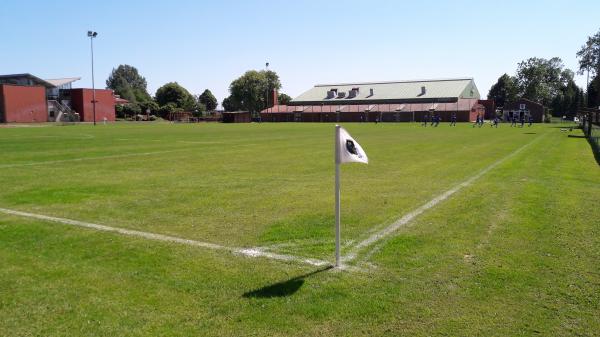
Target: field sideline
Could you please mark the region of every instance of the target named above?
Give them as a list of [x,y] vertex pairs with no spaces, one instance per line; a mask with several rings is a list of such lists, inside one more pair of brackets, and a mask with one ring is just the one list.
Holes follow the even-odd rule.
[[566,136],[557,124],[520,128],[473,128],[467,124],[424,129],[415,124],[344,124],[367,151],[371,164],[342,166],[342,237],[349,270],[341,272],[327,269],[326,264],[333,261],[333,124],[203,124],[187,125],[126,123],[111,125],[0,129],[1,209],[51,217],[208,244],[224,249],[157,241],[140,236],[126,236],[0,211],[0,335],[20,336],[37,335],[362,335],[597,335],[600,330],[600,235],[600,170],[585,139]]

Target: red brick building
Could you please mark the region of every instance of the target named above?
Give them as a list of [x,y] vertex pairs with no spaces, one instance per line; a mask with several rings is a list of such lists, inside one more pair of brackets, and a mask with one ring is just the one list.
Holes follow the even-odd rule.
[[6,84],[0,84],[0,122],[7,123],[27,123],[46,122],[48,119],[48,108],[46,98],[46,89],[42,86],[26,86]]
[[458,121],[466,122],[475,120],[477,115],[484,116],[486,112],[486,105],[480,103],[480,96],[473,79],[469,78],[454,79],[353,83],[317,85],[311,89],[294,99],[287,105],[276,105],[261,112],[261,120],[273,122],[362,122],[378,121],[387,122],[397,122],[422,121],[426,116],[437,115],[441,117],[442,121],[449,121],[452,115],[456,115]]
[[[44,80],[30,74],[15,74],[13,75],[0,75],[0,123],[10,123],[14,122],[27,123],[34,122],[75,121],[93,122],[93,89],[72,89],[72,83],[80,79],[79,77],[52,79]],[[115,99],[112,90],[96,89],[96,121],[115,121]]]
[[[79,88],[77,89],[71,89],[70,94],[71,100],[70,104],[72,109],[80,115],[80,121],[85,122],[94,122],[93,103],[93,89],[83,89]],[[96,89],[96,121],[101,122],[105,120],[111,122],[115,121],[115,98],[112,90],[100,89]]]
[[537,123],[544,122],[544,107],[542,104],[523,98],[522,98],[514,102],[508,103],[504,105],[503,112],[503,117],[505,121],[510,121],[514,115],[519,121],[522,116],[528,121],[529,116],[533,117],[533,121]]
[[245,111],[240,111],[236,112],[224,112],[222,115],[222,122],[225,123],[250,123],[251,121],[251,117],[250,112]]

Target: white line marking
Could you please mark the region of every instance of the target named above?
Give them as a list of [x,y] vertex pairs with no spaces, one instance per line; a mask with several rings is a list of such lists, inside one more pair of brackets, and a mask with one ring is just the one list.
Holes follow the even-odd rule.
[[20,163],[0,165],[0,168],[9,168],[30,166],[34,166],[52,164],[56,164],[70,162],[77,162],[93,160],[110,159],[122,158],[140,156],[146,156],[151,155],[168,153],[185,151],[189,151],[192,149],[187,148],[185,149],[181,149],[160,151],[137,153],[124,154],[116,155],[112,155],[92,157],[74,158],[70,159],[58,160],[45,161],[24,163]]
[[[151,139],[147,140],[143,140],[146,142],[166,142],[171,143],[176,142],[180,143],[193,144],[201,144],[205,145],[218,144],[224,144],[223,142],[207,141],[198,141],[178,140],[168,140],[154,139]],[[115,140],[120,141],[134,141],[138,142],[139,140],[140,139],[120,138]]]
[[[418,216],[428,210],[432,208],[442,201],[446,200],[455,193],[468,186],[487,173],[507,160],[513,157],[529,146],[537,141],[547,134],[544,134],[527,143],[505,157],[495,162],[470,178],[441,194],[402,217],[387,227],[378,231],[355,245],[347,255],[343,257],[343,260],[347,262],[354,260],[361,249],[368,247],[389,236],[403,226],[410,222]],[[367,255],[369,256],[373,254],[372,253]]]
[[223,144],[223,142],[205,141],[192,141],[178,140],[177,142],[181,143],[192,144],[203,144],[207,145],[216,144]]
[[13,210],[0,208],[0,212],[6,214],[37,219],[40,220],[53,222],[91,229],[108,232],[113,232],[129,236],[139,237],[151,240],[175,243],[215,250],[226,251],[235,254],[254,258],[259,257],[281,261],[302,263],[314,266],[322,266],[331,265],[329,262],[316,259],[266,252],[258,248],[246,248],[230,247],[212,243],[180,238],[166,235],[127,229],[85,222],[69,219],[48,216]]
[[92,139],[96,137],[90,134],[76,134],[74,135],[46,135],[26,136],[16,135],[9,138],[0,138],[0,141],[6,141],[18,139],[45,139],[49,138],[60,139],[81,140]]

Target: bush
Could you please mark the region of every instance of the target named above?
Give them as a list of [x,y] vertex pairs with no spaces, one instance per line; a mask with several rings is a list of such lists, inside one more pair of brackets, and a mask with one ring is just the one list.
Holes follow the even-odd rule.
[[80,115],[77,113],[64,113],[62,116],[60,121],[63,122],[79,122],[80,120]]
[[151,114],[155,114],[157,113],[159,109],[159,105],[154,101],[148,101],[144,102],[140,102],[139,104],[141,109],[141,113],[144,114],[146,114],[149,109]]
[[183,111],[182,109],[178,108],[176,104],[171,102],[160,107],[158,111],[159,112],[159,116],[163,118],[164,119],[168,119],[170,113],[174,112]]
[[124,107],[124,105],[116,105],[115,108],[115,114],[117,118],[125,118]]
[[135,103],[130,103],[123,106],[123,114],[126,116],[134,116],[141,113],[141,108],[139,104]]

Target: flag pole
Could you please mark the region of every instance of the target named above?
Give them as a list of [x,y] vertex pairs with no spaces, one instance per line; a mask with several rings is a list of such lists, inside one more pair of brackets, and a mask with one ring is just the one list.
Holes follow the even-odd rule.
[[340,160],[340,126],[336,124],[335,129],[335,237],[335,251],[336,259],[335,266],[340,268],[341,264],[340,243],[340,235],[341,237],[340,228]]

